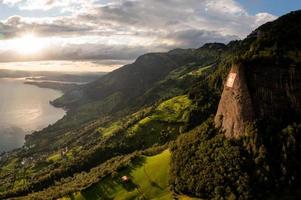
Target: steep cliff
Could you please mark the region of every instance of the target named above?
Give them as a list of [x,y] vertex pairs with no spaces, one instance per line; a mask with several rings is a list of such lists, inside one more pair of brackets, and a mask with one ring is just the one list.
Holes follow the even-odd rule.
[[301,33],[301,24],[299,19],[301,18],[301,11],[296,11],[284,16],[273,22],[268,23],[257,29],[244,40],[240,42],[235,48],[239,50],[238,58],[233,64],[224,84],[224,88],[215,118],[215,124],[225,132],[226,137],[238,137],[247,134],[249,126],[255,124],[259,124],[264,130],[281,130],[289,124],[296,122],[300,122],[301,105],[301,46],[299,46]]
[[301,100],[301,68],[300,64],[278,63],[274,60],[257,59],[252,61],[245,61],[245,62],[233,65],[226,80],[216,116],[215,119],[216,126],[221,127],[225,132],[226,137],[238,137],[247,134],[247,130],[249,126],[256,122],[266,125],[273,124],[273,128],[283,128],[282,125],[285,125],[291,122],[296,122],[300,120],[299,114],[301,110],[300,106]]
[[251,97],[249,92],[244,66],[240,64],[237,64],[232,67],[230,71],[226,82],[224,88],[215,119],[216,125],[222,128],[225,132],[226,137],[237,137],[245,132],[246,126],[254,121],[254,115]]

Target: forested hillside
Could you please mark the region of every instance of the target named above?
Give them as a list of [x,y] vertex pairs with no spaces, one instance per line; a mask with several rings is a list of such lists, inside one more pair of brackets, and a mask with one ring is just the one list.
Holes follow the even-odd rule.
[[[191,98],[186,89],[196,84],[213,71],[221,53],[227,48],[223,44],[211,44],[195,50],[175,50],[167,53],[149,54],[138,58],[134,64],[126,66],[109,74],[90,84],[82,86],[64,96],[57,102],[66,102],[69,109],[67,116],[55,124],[41,131],[28,136],[24,147],[4,155],[1,160],[1,182],[2,197],[22,196],[34,191],[38,192],[56,184],[64,178],[83,172],[87,172],[101,164],[115,157],[132,153],[136,151],[142,151],[151,147],[164,145],[189,129],[193,123],[195,113],[199,112],[195,102]],[[76,104],[68,104],[66,99],[70,98],[76,100]],[[86,184],[90,184],[96,180],[87,180]],[[69,187],[64,187],[68,192],[63,194],[70,193]],[[76,97],[71,95],[85,93]],[[62,193],[56,193],[53,198],[57,195]]]
[[[244,40],[236,43],[236,50],[232,62],[216,71],[212,76],[219,75],[223,76],[224,69],[229,73],[228,79],[225,83],[218,108],[214,120],[210,119],[199,127],[180,137],[172,148],[172,186],[176,192],[189,194],[204,198],[219,199],[300,199],[300,160],[299,156],[301,148],[300,131],[300,96],[301,92],[300,77],[301,68],[299,39],[301,35],[300,29],[301,24],[298,19],[301,15],[300,10],[284,16],[273,22],[266,24],[259,28]],[[235,78],[231,78],[234,74]]]
[[[227,45],[216,43],[207,44],[198,49],[178,49],[165,53],[154,53],[141,56],[134,62],[108,74],[91,83],[79,87],[66,93],[62,98],[56,100],[52,104],[68,108],[68,113],[63,119],[43,130],[27,136],[24,147],[2,155],[0,162],[0,198],[31,199],[191,199],[288,199],[299,199],[301,159],[300,118],[301,93],[300,76],[301,49],[299,44],[301,36],[301,11],[296,11],[260,27],[243,40],[231,42]],[[238,74],[232,86],[227,86],[229,72]],[[245,117],[245,110],[252,112],[252,117]],[[240,66],[239,71],[234,71],[235,66]],[[245,98],[249,103],[245,104]]]

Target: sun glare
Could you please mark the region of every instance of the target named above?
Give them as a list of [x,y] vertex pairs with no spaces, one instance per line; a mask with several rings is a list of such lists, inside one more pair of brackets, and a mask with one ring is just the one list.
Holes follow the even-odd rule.
[[45,47],[45,43],[42,39],[37,37],[32,33],[21,36],[21,37],[14,40],[13,47],[15,51],[21,54],[26,55],[30,55],[38,53]]

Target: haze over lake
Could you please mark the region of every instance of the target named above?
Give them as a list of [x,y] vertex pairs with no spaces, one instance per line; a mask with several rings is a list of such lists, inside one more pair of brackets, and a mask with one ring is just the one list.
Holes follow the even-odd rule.
[[24,84],[22,79],[14,79],[0,78],[0,152],[9,150],[23,146],[25,135],[37,130],[42,129],[62,118],[66,112],[62,109],[56,108],[49,104],[49,101],[56,99],[62,95],[62,92],[50,89],[40,88],[32,85]]

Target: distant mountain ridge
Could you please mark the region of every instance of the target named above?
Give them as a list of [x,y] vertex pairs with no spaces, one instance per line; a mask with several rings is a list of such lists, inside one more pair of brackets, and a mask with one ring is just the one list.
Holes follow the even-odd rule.
[[[163,99],[168,99],[178,95],[181,95],[198,80],[198,76],[188,75],[190,76],[182,76],[198,70],[204,67],[209,67],[212,71],[214,65],[218,60],[223,52],[227,49],[226,45],[218,43],[204,45],[204,46],[198,49],[176,49],[166,53],[151,53],[138,57],[136,61],[132,64],[126,65],[116,70],[101,77],[95,81],[88,84],[79,86],[51,103],[56,106],[67,108],[67,114],[63,119],[41,131],[26,136],[26,145],[36,144],[40,150],[49,148],[46,144],[64,135],[66,130],[77,128],[100,118],[109,118],[113,119],[123,117],[144,107],[150,106]],[[59,144],[53,144],[54,147]]]
[[[151,53],[138,57],[136,61],[132,64],[126,65],[87,85],[76,91],[68,93],[63,97],[53,102],[57,106],[69,107],[78,106],[87,102],[91,101],[104,99],[118,91],[122,93],[123,101],[127,101],[140,95],[152,86],[156,82],[164,77],[173,70],[187,63],[191,63],[193,62],[203,64],[204,60],[208,60],[217,55],[218,51],[222,51],[226,46],[223,44],[214,43],[208,44],[197,50],[189,49],[176,49],[166,53]],[[206,51],[214,55],[210,57],[206,54],[201,57],[198,56]]]

